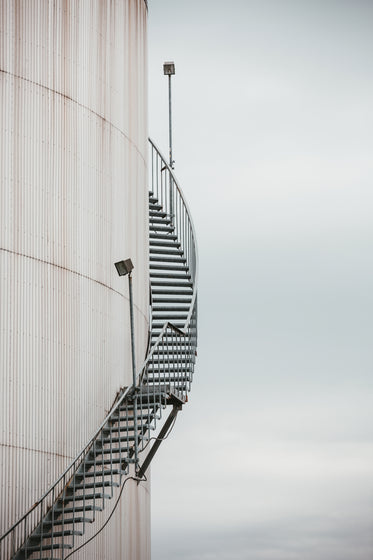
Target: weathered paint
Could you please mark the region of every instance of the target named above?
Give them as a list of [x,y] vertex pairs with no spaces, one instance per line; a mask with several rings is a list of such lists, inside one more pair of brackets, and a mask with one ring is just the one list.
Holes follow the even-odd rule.
[[[146,6],[143,0],[32,0],[5,0],[0,3],[0,177],[0,465],[0,534],[4,531],[42,495],[91,436],[109,408],[120,386],[131,384],[130,338],[127,281],[117,276],[113,263],[129,256],[134,263],[134,289],[137,363],[141,364],[145,351],[148,331],[147,168]],[[148,488],[129,481],[127,498],[104,532],[75,558],[145,558],[149,556],[149,507]],[[124,538],[112,538],[121,531]]]

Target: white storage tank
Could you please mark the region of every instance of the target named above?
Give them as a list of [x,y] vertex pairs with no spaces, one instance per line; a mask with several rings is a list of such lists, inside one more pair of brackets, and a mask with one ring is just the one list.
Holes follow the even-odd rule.
[[[121,387],[132,384],[128,291],[127,280],[118,276],[113,262],[130,257],[133,262],[137,365],[144,360],[149,329],[148,312],[147,119],[146,37],[147,8],[144,0],[11,0],[0,2],[0,112],[0,440],[0,535],[4,532],[42,496],[98,428]],[[149,487],[129,481],[119,507],[104,531],[73,558],[144,559],[150,557]],[[97,530],[97,524],[87,531],[87,538]]]

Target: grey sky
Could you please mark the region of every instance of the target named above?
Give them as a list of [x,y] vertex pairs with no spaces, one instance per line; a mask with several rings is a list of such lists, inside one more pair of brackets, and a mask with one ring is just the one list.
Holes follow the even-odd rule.
[[188,199],[196,226],[200,253],[200,337],[198,362],[192,395],[168,441],[162,446],[153,466],[153,560],[183,559],[326,560],[369,560],[373,557],[372,296],[373,118],[373,3],[354,1],[180,1],[151,0],[149,8],[149,100],[150,134],[167,154],[167,79],[161,74],[164,60],[176,60],[176,75],[173,82],[174,116],[174,151],[177,175]]

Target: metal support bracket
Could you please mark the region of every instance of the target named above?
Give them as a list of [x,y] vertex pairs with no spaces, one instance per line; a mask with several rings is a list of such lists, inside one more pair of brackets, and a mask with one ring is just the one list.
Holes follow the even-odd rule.
[[142,479],[149,466],[159,447],[176,417],[178,413],[182,408],[182,400],[177,403],[174,402],[172,410],[169,415],[155,441],[138,471],[137,476]]

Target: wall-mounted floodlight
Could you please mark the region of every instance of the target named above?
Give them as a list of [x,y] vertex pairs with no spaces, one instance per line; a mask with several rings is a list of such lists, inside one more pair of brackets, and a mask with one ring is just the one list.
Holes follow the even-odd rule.
[[174,62],[165,62],[163,66],[164,74],[165,75],[174,75],[175,73],[175,66]]
[[132,262],[131,259],[126,259],[115,263],[115,266],[117,270],[119,276],[124,276],[128,274],[132,271],[134,267]]

